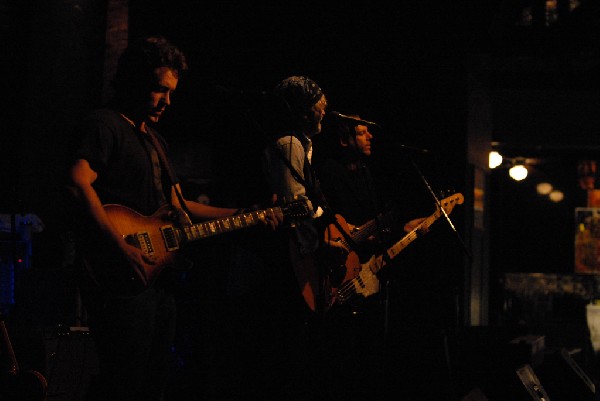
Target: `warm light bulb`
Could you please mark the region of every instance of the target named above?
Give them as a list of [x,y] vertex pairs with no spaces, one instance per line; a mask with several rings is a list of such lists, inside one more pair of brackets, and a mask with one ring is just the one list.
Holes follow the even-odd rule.
[[544,182],[537,184],[536,188],[539,195],[547,195],[552,192],[553,188],[553,187],[550,183]]
[[495,151],[491,151],[489,154],[489,168],[493,169],[501,165],[503,160],[503,157],[499,153]]
[[564,194],[563,192],[558,190],[553,190],[555,191],[550,192],[549,197],[550,200],[554,202],[559,202],[563,200],[564,198]]
[[516,165],[511,168],[510,167],[509,173],[510,177],[517,181],[521,181],[527,177],[528,172],[525,166],[521,165]]

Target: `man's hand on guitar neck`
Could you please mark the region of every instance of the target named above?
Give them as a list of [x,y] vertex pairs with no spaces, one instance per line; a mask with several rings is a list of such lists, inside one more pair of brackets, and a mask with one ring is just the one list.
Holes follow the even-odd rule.
[[241,214],[254,211],[260,210],[264,210],[264,215],[262,214],[259,215],[259,219],[262,224],[267,225],[274,231],[278,226],[282,224],[284,218],[283,213],[282,214],[279,208],[277,212],[273,206],[263,208],[256,204],[248,208],[241,208],[237,210],[235,214]]
[[[265,220],[264,218],[264,223],[270,226],[272,230],[275,230],[283,221],[283,215],[281,212],[277,213],[272,208],[268,208],[266,211]],[[262,218],[261,221],[263,221]]]
[[411,220],[404,225],[404,231],[407,233],[418,227],[426,218],[420,217],[422,218],[418,218]]
[[[260,220],[262,223],[270,226],[272,230],[274,230],[283,223],[284,217],[280,210],[277,214],[273,208],[277,201],[277,194],[272,194],[270,201],[270,206],[264,208],[266,211],[265,218]],[[258,210],[263,209],[259,205],[253,205],[250,210]]]

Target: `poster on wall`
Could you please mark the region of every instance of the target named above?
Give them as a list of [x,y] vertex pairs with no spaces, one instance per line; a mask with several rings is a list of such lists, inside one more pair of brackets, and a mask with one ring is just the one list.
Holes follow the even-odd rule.
[[575,273],[600,273],[600,208],[576,208],[575,211]]

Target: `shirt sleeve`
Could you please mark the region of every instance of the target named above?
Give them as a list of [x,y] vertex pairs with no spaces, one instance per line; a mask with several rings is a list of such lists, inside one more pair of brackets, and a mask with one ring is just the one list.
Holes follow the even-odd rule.
[[304,148],[298,139],[293,136],[285,136],[277,140],[272,147],[268,148],[265,155],[265,167],[269,184],[273,192],[277,194],[279,203],[283,204],[296,200],[305,200],[311,212],[311,218],[295,220],[292,224],[294,228],[293,233],[299,245],[301,254],[307,254],[313,252],[318,248],[319,242],[319,234],[313,218],[315,214],[311,203],[306,195],[306,190],[304,186],[295,179],[288,166],[276,152],[281,152],[284,157],[289,160],[291,165],[299,174],[304,180],[304,165],[306,157]]

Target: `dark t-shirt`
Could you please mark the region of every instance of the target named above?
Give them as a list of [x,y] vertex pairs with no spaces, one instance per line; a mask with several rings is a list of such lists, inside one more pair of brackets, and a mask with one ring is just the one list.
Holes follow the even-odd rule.
[[[98,176],[93,186],[99,197],[102,204],[117,204],[128,207],[145,216],[151,215],[164,203],[170,182],[167,171],[161,167],[162,194],[156,189],[153,166],[159,163],[157,157],[153,159],[151,154],[154,148],[148,134],[141,132],[116,111],[108,109],[101,109],[91,113],[85,120],[76,135],[72,151],[72,160],[86,159]],[[82,256],[87,261],[83,265],[81,287],[92,292],[99,288],[105,288],[116,294],[135,294],[140,292],[143,288],[138,280],[133,279],[133,271],[112,242],[103,240],[103,236],[89,219],[87,212],[74,208],[71,214],[73,228],[76,232]],[[164,139],[160,137],[152,130],[161,144],[165,147]],[[160,280],[168,275],[161,273]],[[141,224],[135,219],[136,224]]]
[[345,220],[354,225],[361,225],[377,216],[381,209],[377,195],[370,172],[367,166],[363,164],[354,171],[350,171],[345,165],[334,159],[330,158],[317,165],[317,173],[322,189],[329,204],[334,212],[343,216]]
[[[93,170],[98,173],[98,177],[93,186],[103,204],[115,203],[127,206],[144,215],[150,215],[161,206],[160,198],[154,189],[153,173],[151,153],[152,144],[146,134],[142,133],[134,127],[117,112],[109,109],[100,109],[90,114],[84,122],[75,147],[74,159],[84,159],[88,161]],[[166,184],[170,182],[167,174],[163,167],[162,172],[163,193],[169,194]],[[160,142],[165,148],[165,141],[153,130]]]

